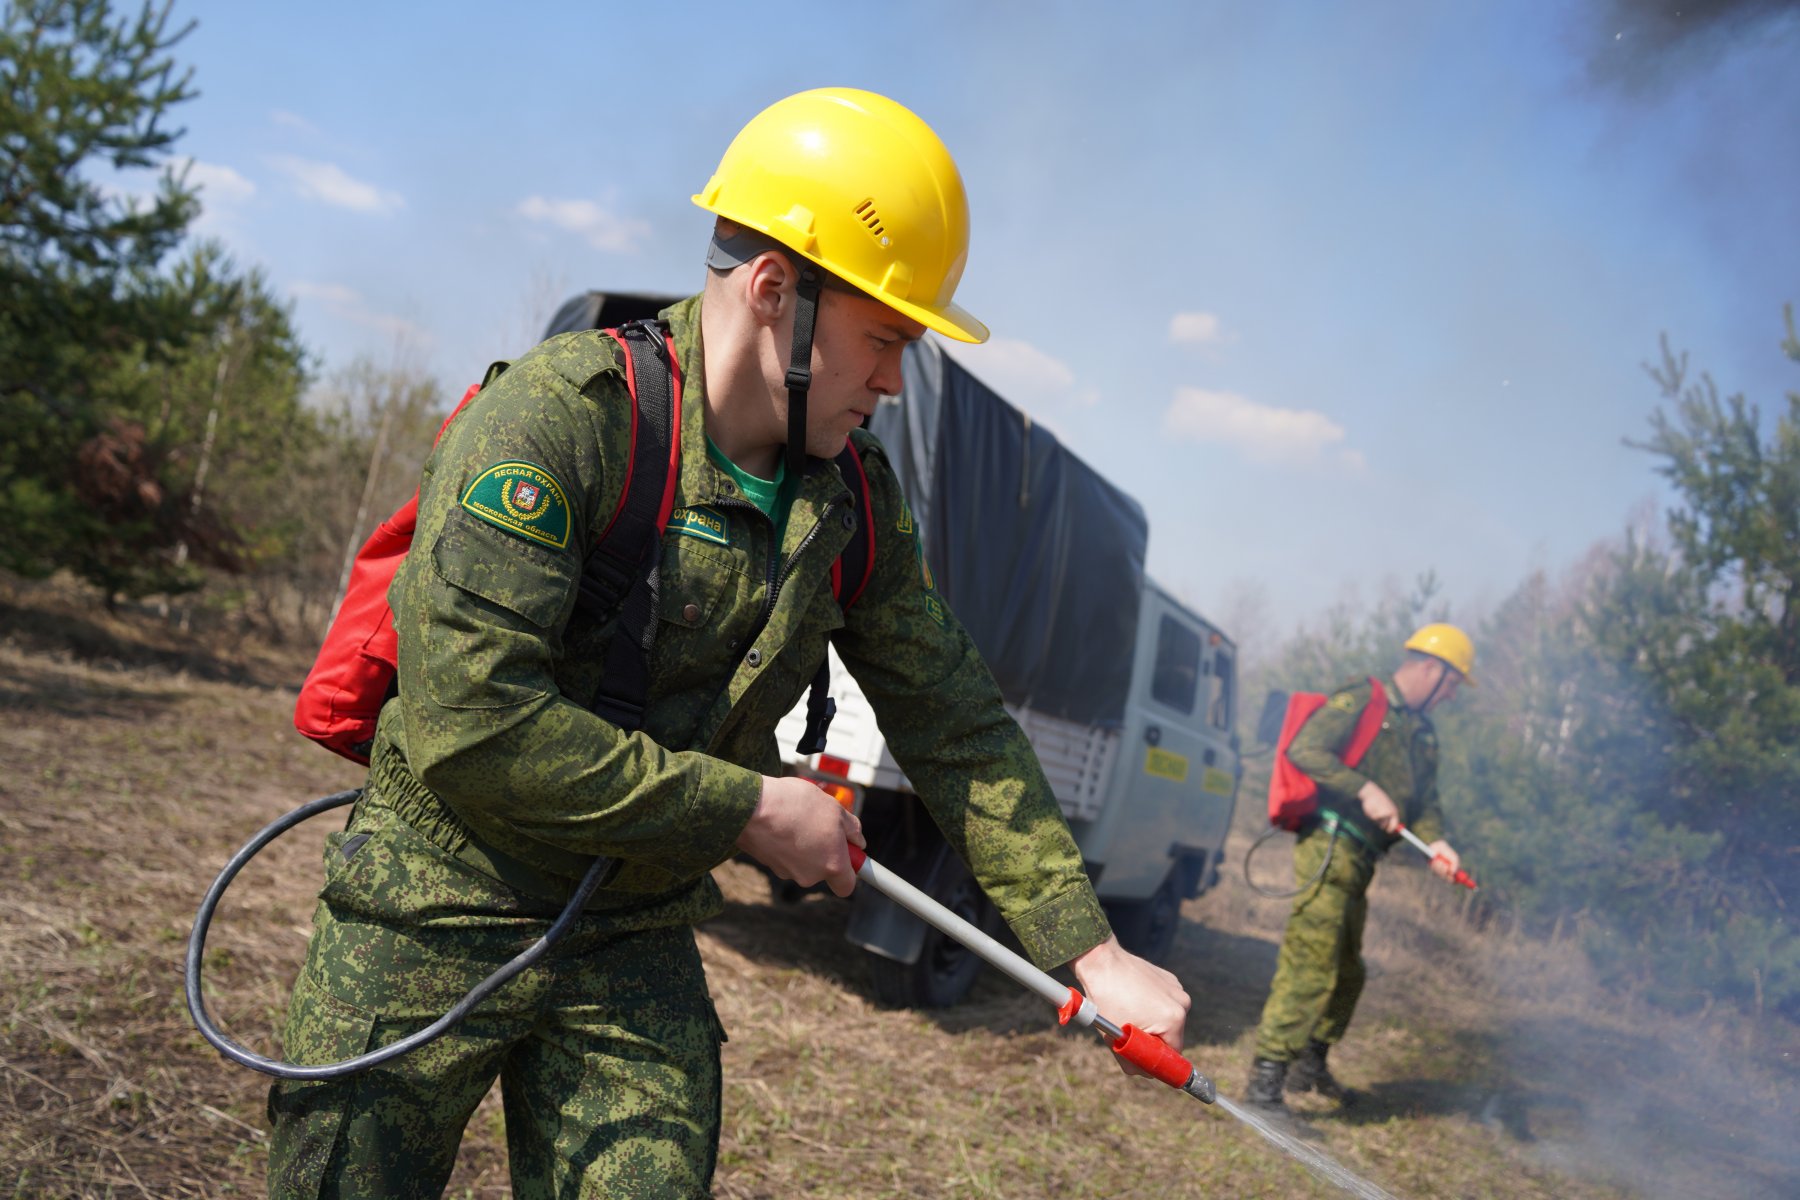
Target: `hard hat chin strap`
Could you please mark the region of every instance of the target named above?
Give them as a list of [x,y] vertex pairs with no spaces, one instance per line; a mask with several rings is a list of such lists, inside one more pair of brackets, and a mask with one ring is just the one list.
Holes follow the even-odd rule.
[[1430,657],[1440,665],[1440,671],[1431,690],[1420,704],[1413,707],[1413,711],[1423,714],[1428,712],[1432,703],[1438,695],[1451,672],[1458,669],[1451,666],[1447,661],[1434,655]]
[[788,391],[787,439],[785,461],[788,476],[796,479],[803,475],[807,460],[807,400],[812,376],[810,367],[819,300],[823,277],[821,270],[803,258],[798,264],[799,277],[796,287],[796,304],[790,365],[785,380]]

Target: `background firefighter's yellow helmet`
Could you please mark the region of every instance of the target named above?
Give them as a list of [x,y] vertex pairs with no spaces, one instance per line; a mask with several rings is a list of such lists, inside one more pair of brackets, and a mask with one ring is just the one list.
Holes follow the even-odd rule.
[[1431,623],[1420,628],[1405,641],[1404,648],[1433,656],[1445,662],[1461,674],[1465,683],[1473,687],[1476,682],[1472,674],[1475,652],[1471,639],[1458,627],[1445,623]]
[[930,127],[904,106],[873,92],[847,88],[825,88],[795,94],[764,109],[735,136],[710,180],[693,201],[707,211],[770,237],[895,310],[947,336],[965,342],[985,342],[988,328],[952,302],[966,259],[969,231],[968,206],[961,177],[947,149]]

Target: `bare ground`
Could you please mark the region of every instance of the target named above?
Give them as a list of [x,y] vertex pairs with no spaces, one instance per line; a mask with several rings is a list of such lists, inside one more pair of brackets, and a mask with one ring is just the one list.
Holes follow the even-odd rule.
[[[0,1127],[0,1196],[49,1197],[262,1195],[265,1081],[220,1059],[193,1031],[182,1002],[181,961],[194,908],[219,865],[255,828],[304,800],[359,783],[358,771],[299,739],[287,722],[304,658],[248,639],[180,635],[152,614],[111,616],[60,592],[16,589],[0,599]],[[698,936],[729,1033],[719,1197],[1263,1197],[1337,1194],[1225,1115],[1154,1084],[1123,1078],[1092,1039],[1059,1030],[1041,1004],[988,975],[969,1004],[943,1014],[885,1010],[873,1001],[860,954],[841,940],[846,907],[824,896],[774,906],[760,874],[735,864],[718,872],[730,906]],[[1574,948],[1467,925],[1452,893],[1418,872],[1387,867],[1373,890],[1365,1003],[1333,1065],[1368,1098],[1350,1111],[1301,1100],[1311,1143],[1395,1195],[1425,1197],[1793,1196],[1799,1193],[1800,1039],[1790,1025],[1717,1014],[1681,1021],[1597,988]],[[239,880],[209,942],[208,990],[215,1013],[239,1039],[272,1053],[290,981],[304,948],[326,817],[274,844]],[[1189,1055],[1231,1095],[1240,1091],[1285,909],[1246,890],[1235,864],[1218,890],[1190,904],[1171,965],[1194,996]],[[492,1094],[471,1123],[450,1196],[507,1196],[500,1107]],[[1281,877],[1280,850],[1258,860],[1259,878]]]

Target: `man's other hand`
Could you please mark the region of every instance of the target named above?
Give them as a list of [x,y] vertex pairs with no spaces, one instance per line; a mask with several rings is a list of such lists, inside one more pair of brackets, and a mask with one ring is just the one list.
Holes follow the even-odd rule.
[[866,847],[859,820],[814,784],[800,777],[764,777],[756,811],[737,839],[738,848],[780,876],[806,888],[824,880],[837,896],[848,897],[856,883],[845,842]]
[[1448,842],[1441,839],[1430,844],[1429,849],[1433,856],[1430,862],[1430,866],[1433,872],[1445,880],[1453,880],[1460,866],[1460,857]]
[[[1120,1026],[1128,1024],[1157,1037],[1178,1053],[1183,1049],[1185,1022],[1191,999],[1173,974],[1124,950],[1115,937],[1110,938],[1074,959],[1071,964],[1081,989],[1103,1016]],[[1146,1073],[1119,1057],[1118,1063],[1127,1074],[1142,1075]]]
[[1357,793],[1357,797],[1366,816],[1385,833],[1392,835],[1396,833],[1400,822],[1398,809],[1386,791],[1371,780],[1364,783]]

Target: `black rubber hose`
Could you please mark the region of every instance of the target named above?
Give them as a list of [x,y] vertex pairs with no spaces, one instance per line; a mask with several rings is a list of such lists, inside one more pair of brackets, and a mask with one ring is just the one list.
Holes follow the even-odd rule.
[[228,1059],[265,1074],[289,1080],[310,1081],[344,1078],[405,1054],[440,1037],[500,988],[540,960],[571,929],[591,895],[606,878],[613,861],[604,857],[596,858],[553,925],[532,945],[484,979],[436,1022],[385,1047],[336,1063],[308,1066],[279,1061],[254,1053],[223,1035],[210,1020],[204,1005],[201,976],[206,935],[216,907],[236,874],[268,843],[291,828],[316,815],[355,802],[363,792],[359,788],[322,797],[293,810],[262,829],[231,858],[204,896],[189,938],[185,966],[185,987],[188,1010],[203,1037]]
[[1279,891],[1267,890],[1254,883],[1251,877],[1250,864],[1253,853],[1268,839],[1283,828],[1273,825],[1258,837],[1246,851],[1243,862],[1243,872],[1246,885],[1257,894],[1268,898],[1287,899],[1300,895],[1313,887],[1323,878],[1331,860],[1340,827],[1336,821],[1330,821],[1330,835],[1325,856],[1318,870],[1306,883],[1291,891]]

